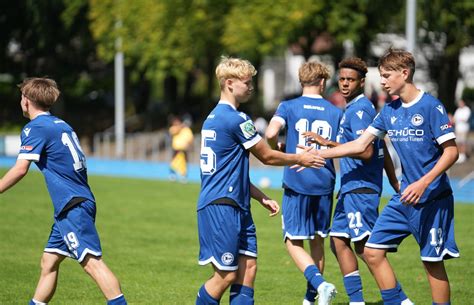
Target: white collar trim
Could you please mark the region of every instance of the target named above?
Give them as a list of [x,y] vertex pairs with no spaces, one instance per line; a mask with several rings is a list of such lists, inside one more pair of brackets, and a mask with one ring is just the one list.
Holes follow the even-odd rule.
[[416,98],[412,101],[408,103],[406,103],[402,102],[402,107],[407,108],[408,108],[414,105],[418,102],[420,101],[424,94],[424,91],[420,90],[420,91]]
[[234,110],[238,110],[237,109],[233,104],[228,101],[222,100],[221,100],[217,103],[219,104],[223,104],[231,106]]

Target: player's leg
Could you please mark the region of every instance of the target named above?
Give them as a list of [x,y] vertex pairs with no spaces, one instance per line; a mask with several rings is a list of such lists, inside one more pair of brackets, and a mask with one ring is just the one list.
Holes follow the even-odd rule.
[[109,304],[126,304],[123,298],[123,302],[119,302],[121,297],[123,297],[118,279],[116,277],[101,258],[90,255],[86,255],[84,259],[81,263],[81,265],[86,273],[95,281],[102,292],[108,301],[116,300]]
[[251,257],[243,255],[239,256],[239,268],[237,272],[237,277],[235,281],[232,285],[230,291],[230,305],[254,305],[254,284],[256,276],[257,268],[257,261],[255,257]]
[[405,237],[412,233],[409,221],[407,218],[409,207],[403,205],[399,199],[399,195],[394,195],[379,217],[366,244],[364,251],[365,260],[380,289],[384,304],[399,304],[403,301],[400,296],[400,287],[398,286],[395,274],[386,256],[387,251],[395,252],[398,246]]
[[254,305],[254,282],[256,277],[257,267],[257,244],[256,229],[250,212],[241,212],[241,229],[239,241],[239,265],[237,273],[237,278],[230,288],[230,305]]
[[123,305],[127,303],[121,291],[120,285],[118,280],[102,259],[102,251],[99,237],[95,226],[96,206],[93,201],[85,200],[72,208],[62,215],[57,217],[56,222],[61,232],[62,237],[68,248],[70,254],[77,259],[87,274],[95,281],[107,300],[107,303],[111,305]]
[[419,224],[418,228],[419,234],[414,234],[420,246],[421,257],[426,271],[431,289],[433,304],[449,304],[450,300],[450,286],[443,260],[451,258],[459,257],[459,251],[456,244],[454,236],[454,203],[452,194],[439,199],[434,200],[424,206],[416,212],[419,217]]
[[238,208],[230,205],[222,204],[211,204],[198,211],[198,231],[200,247],[199,254],[199,264],[202,265],[212,264],[214,269],[214,275],[200,287],[196,300],[196,305],[204,305],[219,304],[221,298],[225,291],[237,278],[237,272],[239,264],[239,239],[241,228],[241,213]]
[[[350,305],[357,304],[363,304],[364,300],[362,290],[362,283],[358,267],[358,263],[357,258],[353,251],[351,247],[350,240],[346,238],[340,237],[331,236],[331,247],[338,261],[341,272],[343,276],[343,281],[345,289],[350,301]],[[364,242],[360,241],[355,244],[363,244]]]
[[423,263],[428,279],[431,289],[433,304],[444,304],[442,305],[450,304],[450,286],[447,273],[443,261],[435,262],[430,262],[424,261]]
[[56,253],[52,253],[44,252],[41,259],[41,272],[40,276],[33,298],[30,302],[30,304],[35,304],[48,303],[52,298],[54,294],[56,289],[58,276],[59,272],[60,263],[64,260],[65,256]]
[[215,266],[213,266],[214,270],[213,276],[202,285],[197,295],[196,301],[195,305],[215,305],[219,304],[221,298],[227,288],[236,280],[237,276],[237,271],[228,271],[220,270]]

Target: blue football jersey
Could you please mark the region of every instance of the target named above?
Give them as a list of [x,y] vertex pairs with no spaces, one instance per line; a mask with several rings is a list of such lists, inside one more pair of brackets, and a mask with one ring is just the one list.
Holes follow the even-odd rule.
[[200,161],[201,177],[201,190],[198,202],[198,210],[203,208],[215,200],[222,198],[227,198],[231,199],[242,209],[246,211],[250,210],[250,189],[249,166],[249,154],[248,149],[252,147],[262,139],[258,134],[251,119],[245,113],[237,111],[234,106],[229,103],[221,100],[207,117],[203,124],[201,132],[201,157]]
[[[384,164],[383,141],[377,138],[374,143],[374,152],[372,158],[368,163],[358,159],[346,157],[340,159],[341,185],[340,193],[343,194],[359,188],[368,188],[372,189],[378,193],[381,193],[382,189],[383,168]],[[341,121],[338,137],[338,142],[342,144],[352,141],[358,138],[364,131],[371,124],[377,113],[371,101],[361,94],[353,100],[347,104],[346,110]]]
[[[385,105],[368,130],[373,134],[380,137],[387,134],[400,158],[402,166],[402,176],[401,191],[403,191],[408,185],[417,181],[434,167],[442,154],[441,144],[447,141],[455,138],[454,132],[447,115],[445,108],[439,100],[427,93],[420,92],[419,96],[412,102],[405,104],[399,99]],[[432,182],[428,187],[419,202],[423,202],[432,199],[443,193],[451,190],[450,184],[447,174],[443,173]]]
[[[303,132],[310,131],[314,132],[327,139],[336,141],[339,125],[342,115],[342,111],[328,101],[319,96],[302,96],[295,99],[281,102],[277,109],[273,118],[280,121],[286,128],[286,153],[296,153],[300,151],[297,145],[307,146],[312,145],[317,149],[327,149],[321,146],[307,143],[307,141],[302,135]],[[326,195],[332,193],[334,189],[335,179],[335,172],[334,165],[332,160],[327,160],[325,166],[319,169],[308,168],[303,171],[299,172],[286,166],[284,170],[283,181],[283,186],[301,194],[312,195]]]
[[25,125],[21,134],[21,146],[18,158],[33,161],[42,172],[45,178],[46,184],[54,206],[54,214],[55,218],[73,198],[81,197],[96,202],[87,182],[86,160],[79,143],[77,136],[71,127],[64,121],[47,113],[38,116]]

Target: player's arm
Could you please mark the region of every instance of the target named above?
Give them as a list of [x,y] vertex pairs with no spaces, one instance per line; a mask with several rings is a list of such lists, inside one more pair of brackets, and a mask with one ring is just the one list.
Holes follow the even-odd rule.
[[383,145],[384,153],[384,168],[388,178],[390,184],[397,194],[400,190],[400,185],[398,180],[396,176],[395,168],[393,162],[393,161],[387,148],[387,140],[386,139],[384,147]]
[[4,192],[13,186],[23,178],[28,172],[31,162],[30,160],[20,159],[18,159],[15,164],[0,180],[0,193]]
[[269,216],[272,217],[278,214],[280,210],[280,207],[278,203],[274,200],[270,198],[254,185],[251,182],[250,187],[250,194],[252,198],[256,200],[265,208],[270,211],[270,212]]
[[252,154],[263,163],[266,165],[274,165],[281,166],[294,165],[296,164],[301,166],[306,167],[320,168],[324,166],[325,160],[319,156],[317,152],[308,152],[312,149],[309,147],[304,148],[303,152],[298,154],[287,154],[270,148],[266,141],[261,140],[249,149]]
[[345,143],[333,148],[324,150],[318,150],[319,154],[324,158],[332,158],[349,157],[358,155],[364,153],[365,150],[368,150],[376,136],[366,130],[360,137],[350,142]]
[[441,144],[443,152],[440,158],[434,167],[426,174],[417,181],[409,185],[403,192],[400,200],[406,204],[411,204],[416,205],[419,201],[427,187],[439,176],[451,167],[457,160],[459,156],[459,154],[454,138]]
[[279,133],[283,126],[283,125],[279,120],[273,119],[272,119],[269,124],[265,132],[265,138],[267,142],[272,149],[278,149],[279,151],[278,139]]

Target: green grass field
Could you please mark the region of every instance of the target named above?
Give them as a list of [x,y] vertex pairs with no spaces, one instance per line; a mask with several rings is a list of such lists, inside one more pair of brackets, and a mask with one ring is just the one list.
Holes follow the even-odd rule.
[[[198,266],[197,262],[198,246],[195,207],[200,185],[192,184],[184,185],[158,181],[96,177],[90,177],[90,183],[96,196],[98,206],[97,225],[101,237],[104,259],[120,280],[129,304],[185,304],[194,304],[195,296],[199,287],[211,275],[211,268]],[[39,274],[39,261],[52,224],[52,206],[42,176],[37,172],[32,172],[12,189],[0,196],[0,305],[26,304],[33,294]],[[304,277],[296,268],[287,254],[281,239],[281,225],[279,217],[269,218],[265,210],[253,201],[253,211],[258,233],[259,249],[259,268],[256,284],[256,305],[287,305],[300,304],[306,288]],[[470,234],[474,232],[474,205],[456,204],[456,237],[461,253],[461,259],[450,260],[446,263],[452,286],[452,304],[474,304],[474,295],[472,284],[474,277],[474,240]],[[390,260],[405,291],[416,304],[431,304],[430,292],[419,256],[418,247],[412,238],[407,238],[397,254],[390,254]],[[68,259],[62,264],[58,288],[51,304],[105,304],[104,300],[98,288],[75,261]],[[326,243],[327,254],[325,276],[328,281],[335,283],[339,293],[334,304],[347,304],[339,268]],[[360,265],[367,304],[382,304],[377,287],[364,265]],[[280,201],[281,191],[268,190],[269,195]],[[220,304],[228,304],[228,298],[226,294]]]

